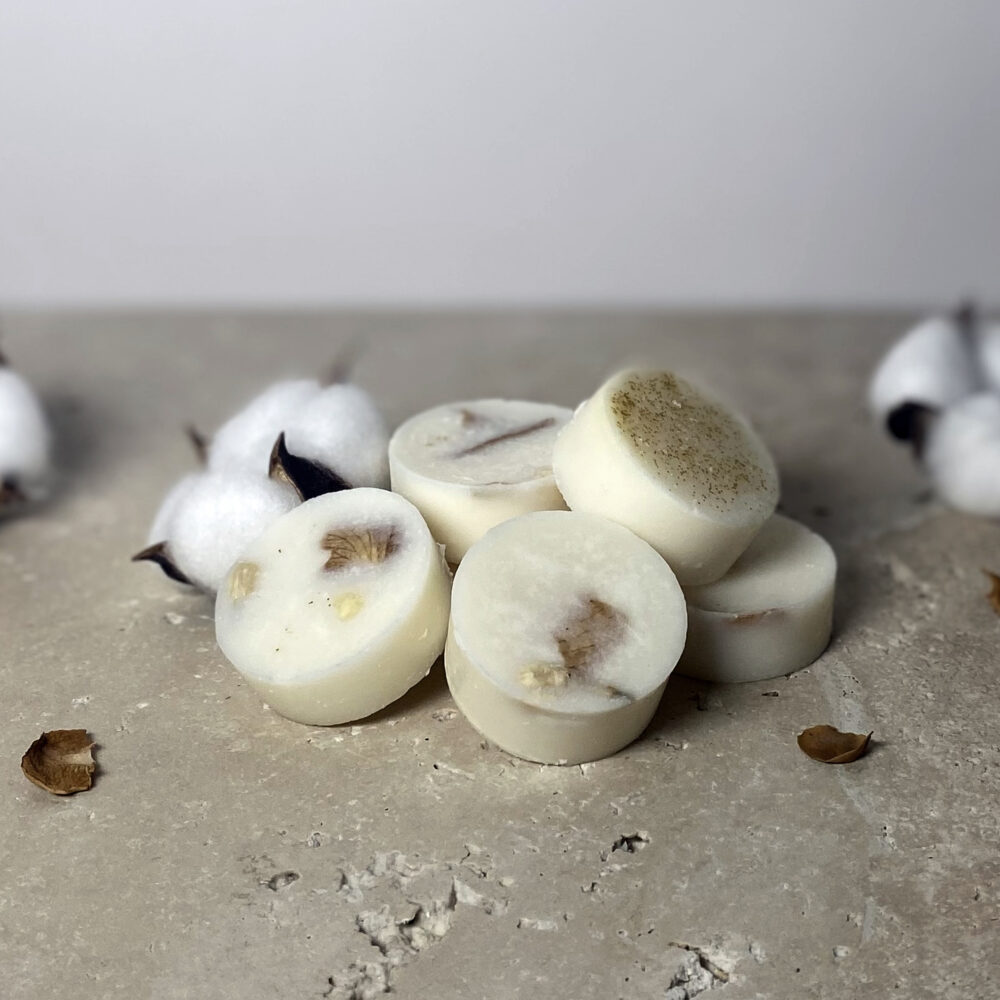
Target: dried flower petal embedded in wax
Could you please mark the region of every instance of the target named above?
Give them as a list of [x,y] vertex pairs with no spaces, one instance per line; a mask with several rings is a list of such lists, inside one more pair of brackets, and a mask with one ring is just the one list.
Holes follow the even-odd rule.
[[836,764],[853,762],[862,756],[867,752],[873,734],[844,733],[829,725],[818,725],[805,729],[797,738],[798,746],[809,757],[820,762]]
[[84,729],[45,731],[28,749],[22,758],[21,767],[27,779],[52,794],[65,795],[87,790],[92,786],[92,777],[96,767],[92,754],[94,743]]

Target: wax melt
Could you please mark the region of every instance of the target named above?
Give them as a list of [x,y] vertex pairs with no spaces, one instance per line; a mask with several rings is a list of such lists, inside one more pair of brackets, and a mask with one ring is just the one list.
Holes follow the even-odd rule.
[[362,718],[394,701],[425,676],[443,648],[448,619],[450,578],[440,550],[417,510],[403,497],[371,487],[318,496],[278,519],[238,557],[216,599],[216,636],[222,651],[272,708],[295,721],[328,726]]
[[440,406],[416,415],[395,431],[388,448],[392,488],[412,501],[424,516],[435,538],[445,545],[448,561],[457,565],[470,546],[496,524],[523,513],[548,509],[566,509],[552,474],[552,448],[556,435],[571,417],[571,410],[557,406],[521,401],[489,399]]
[[710,584],[686,588],[689,627],[686,646],[677,669],[679,673],[711,681],[734,682],[761,680],[786,674],[812,663],[826,647],[831,634],[836,567],[835,555],[826,541],[803,525],[782,515],[773,515],[725,576]]
[[547,763],[576,763],[608,756],[635,740],[650,721],[684,644],[686,617],[683,595],[672,571],[657,552],[627,529],[597,515],[560,511],[529,512],[493,528],[468,551],[455,576],[445,662],[448,683],[458,707],[485,737],[516,756]]
[[553,451],[553,466],[558,486],[571,510],[601,514],[628,527],[660,552],[685,586],[717,580],[731,566],[775,508],[778,495],[777,471],[767,448],[743,418],[702,389],[668,371],[626,370],[612,377],[580,407],[558,437]]

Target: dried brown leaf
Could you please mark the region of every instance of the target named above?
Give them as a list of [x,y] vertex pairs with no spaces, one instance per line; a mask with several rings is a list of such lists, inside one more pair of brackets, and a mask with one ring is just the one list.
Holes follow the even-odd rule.
[[49,792],[58,795],[66,795],[90,789],[96,765],[91,752],[94,744],[84,729],[44,731],[41,736],[32,743],[22,758],[21,767],[27,779]]
[[986,597],[995,612],[1000,616],[1000,576],[986,569],[981,570],[987,577],[990,583],[990,589]]
[[873,734],[844,733],[829,725],[818,725],[806,729],[798,735],[797,741],[800,748],[808,757],[821,762],[835,764],[852,762],[864,755],[867,751]]

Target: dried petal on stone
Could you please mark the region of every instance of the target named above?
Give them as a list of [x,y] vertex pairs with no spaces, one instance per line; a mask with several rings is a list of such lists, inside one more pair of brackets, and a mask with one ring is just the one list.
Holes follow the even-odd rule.
[[334,471],[314,461],[293,455],[287,449],[284,432],[275,441],[270,457],[268,475],[273,480],[290,485],[303,501],[312,499],[318,496],[351,488],[350,484]]
[[169,553],[166,542],[159,542],[148,547],[133,556],[131,561],[151,561],[156,563],[168,577],[183,584],[194,585],[190,579],[177,567]]
[[990,583],[990,590],[986,596],[991,606],[996,613],[1000,615],[1000,576],[983,568],[983,572],[987,577]]
[[866,753],[873,733],[864,734],[844,733],[829,725],[818,725],[805,729],[797,738],[798,746],[808,757],[821,762],[835,764],[855,761]]
[[28,749],[22,758],[21,767],[27,779],[49,792],[58,795],[66,795],[89,789],[92,784],[92,778],[96,765],[91,753],[94,743],[84,729],[45,731]]

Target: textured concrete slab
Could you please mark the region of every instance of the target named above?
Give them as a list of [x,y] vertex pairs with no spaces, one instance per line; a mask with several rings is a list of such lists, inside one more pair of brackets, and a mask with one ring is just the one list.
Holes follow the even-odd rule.
[[[1000,570],[998,526],[941,510],[906,455],[870,427],[861,402],[868,370],[905,316],[393,315],[60,315],[7,316],[3,347],[42,392],[58,429],[60,480],[51,501],[30,515],[0,521],[1,838],[0,966],[4,997],[246,998],[449,997],[689,998],[710,991],[721,999],[833,997],[994,998],[1000,991],[1000,738],[997,733],[999,619],[985,599],[984,566]],[[182,425],[211,429],[245,398],[282,373],[319,371],[352,339],[366,346],[357,374],[396,423],[418,409],[455,398],[502,395],[573,405],[625,359],[677,367],[728,392],[754,420],[777,456],[783,479],[783,509],[828,536],[841,562],[835,641],[817,664],[784,680],[715,687],[675,678],[646,736],[614,758],[570,769],[527,764],[486,745],[454,709],[439,666],[402,701],[361,723],[328,729],[302,727],[268,712],[216,650],[209,602],[130,562],[163,490],[193,464]],[[85,727],[98,742],[99,776],[91,791],[59,800],[25,781],[19,757],[43,729]],[[801,728],[822,722],[875,734],[875,750],[850,767],[809,761],[794,743]]]

